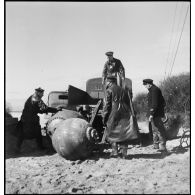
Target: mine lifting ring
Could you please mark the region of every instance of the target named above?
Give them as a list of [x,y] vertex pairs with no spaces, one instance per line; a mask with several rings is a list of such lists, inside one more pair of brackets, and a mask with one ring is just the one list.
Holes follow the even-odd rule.
[[88,126],[90,127],[87,127],[86,131],[86,135],[89,141],[96,142],[99,140],[99,137],[97,132],[96,129],[92,128],[94,127]]

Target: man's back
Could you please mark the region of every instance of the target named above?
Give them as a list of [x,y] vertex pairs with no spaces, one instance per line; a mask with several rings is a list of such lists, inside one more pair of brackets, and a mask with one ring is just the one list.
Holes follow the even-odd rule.
[[31,122],[29,121],[34,122],[32,121],[37,122],[39,121],[39,117],[37,116],[38,110],[38,103],[34,102],[33,104],[32,98],[32,94],[26,101],[24,107],[21,118],[23,122]]
[[106,99],[105,106],[103,111],[104,113],[105,121],[110,120],[108,119],[114,118],[117,122],[117,120],[121,120],[121,117],[129,118],[130,116],[129,95],[128,97],[128,95],[127,90],[126,90],[119,86],[114,83],[111,86],[110,85],[106,91]]
[[130,101],[128,93],[128,90],[121,87],[115,84],[114,84],[107,89],[107,97],[106,104],[104,108],[104,119],[107,125],[107,137],[108,141],[113,142],[121,142],[137,138],[137,132],[134,130],[133,125],[132,117],[131,116]]
[[124,89],[121,87],[115,84],[109,89],[111,91],[112,95],[112,102],[113,102],[117,103],[115,102],[121,103],[126,105],[126,107],[129,106],[129,101],[130,103],[128,93],[129,92],[125,89]]
[[165,101],[161,91],[156,85],[151,85],[153,86],[149,89],[148,98],[148,106],[151,111],[151,109],[155,110],[153,112],[154,116],[159,116],[164,117],[164,111]]

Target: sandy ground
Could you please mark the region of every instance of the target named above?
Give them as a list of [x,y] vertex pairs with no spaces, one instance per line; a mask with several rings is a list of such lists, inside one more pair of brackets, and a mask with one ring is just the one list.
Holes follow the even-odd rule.
[[[29,194],[36,193],[40,194],[44,193],[51,194],[75,194],[107,194],[116,194],[114,193],[126,194],[190,194],[190,148],[188,147],[181,149],[178,148],[180,141],[180,136],[178,138],[167,142],[167,148],[169,151],[168,155],[163,155],[152,148],[152,144],[142,148],[138,145],[128,145],[128,159],[114,158],[110,158],[109,155],[111,151],[110,149],[104,150],[103,154],[94,153],[94,155],[88,159],[83,161],[70,161],[63,158],[54,152],[39,151],[35,148],[30,148],[29,151],[24,151],[19,155],[11,155],[6,157],[6,162],[5,194],[21,194],[25,193]],[[145,124],[139,124],[143,129]]]

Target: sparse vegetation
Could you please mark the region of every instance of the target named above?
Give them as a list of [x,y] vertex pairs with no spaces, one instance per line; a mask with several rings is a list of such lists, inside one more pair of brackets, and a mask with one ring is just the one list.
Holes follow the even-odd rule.
[[147,111],[147,94],[145,93],[141,93],[136,96],[134,101],[133,102],[135,110],[137,115],[137,119],[140,120],[145,120]]
[[[191,90],[190,79],[190,73],[184,73],[177,76],[173,76],[168,78],[160,83],[160,88],[165,99],[166,103],[165,111],[170,115],[180,115],[184,125],[185,122],[185,126],[190,126],[190,115],[191,97],[191,93],[190,88]],[[137,113],[137,116],[138,120],[142,120],[146,119],[147,107],[147,93],[140,93],[135,97],[134,104],[135,109]]]
[[173,76],[168,78],[162,82],[161,81],[160,87],[161,89],[166,102],[166,111],[170,113],[176,114],[181,113],[185,114],[186,112],[190,112],[190,73],[185,73],[187,74],[181,74],[177,76]]

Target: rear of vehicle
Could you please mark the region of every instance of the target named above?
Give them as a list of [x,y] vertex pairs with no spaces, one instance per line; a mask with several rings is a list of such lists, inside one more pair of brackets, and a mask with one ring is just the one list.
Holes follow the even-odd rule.
[[[102,78],[100,77],[98,78],[93,78],[88,80],[86,84],[86,91],[92,98],[99,99],[103,99],[104,97],[104,92],[105,90],[103,85],[102,84]],[[130,89],[131,92],[132,90],[132,81],[130,79],[126,78],[125,77],[125,82],[126,86]]]
[[[47,106],[55,108],[58,108],[71,109],[69,105],[68,104],[68,92],[66,91],[51,91],[48,95]],[[52,115],[52,113],[47,113],[49,114],[40,115],[40,123],[42,128],[44,128],[48,120]]]
[[67,108],[68,106],[68,92],[62,91],[53,91],[49,93],[48,98],[48,105],[49,107],[53,107],[58,108],[58,107]]
[[[96,116],[94,121],[93,126],[99,133],[100,137],[102,137],[103,136],[104,128],[102,121],[103,102],[104,101],[105,93],[105,89],[103,85],[102,84],[102,79],[100,76],[99,78],[95,78],[89,79],[86,83],[86,91],[89,95],[91,97],[94,99],[98,100],[102,100],[102,103]],[[132,81],[130,79],[126,78],[125,81],[126,86],[132,91]],[[91,105],[93,104],[89,105],[92,111],[91,113],[91,117],[96,105]]]

